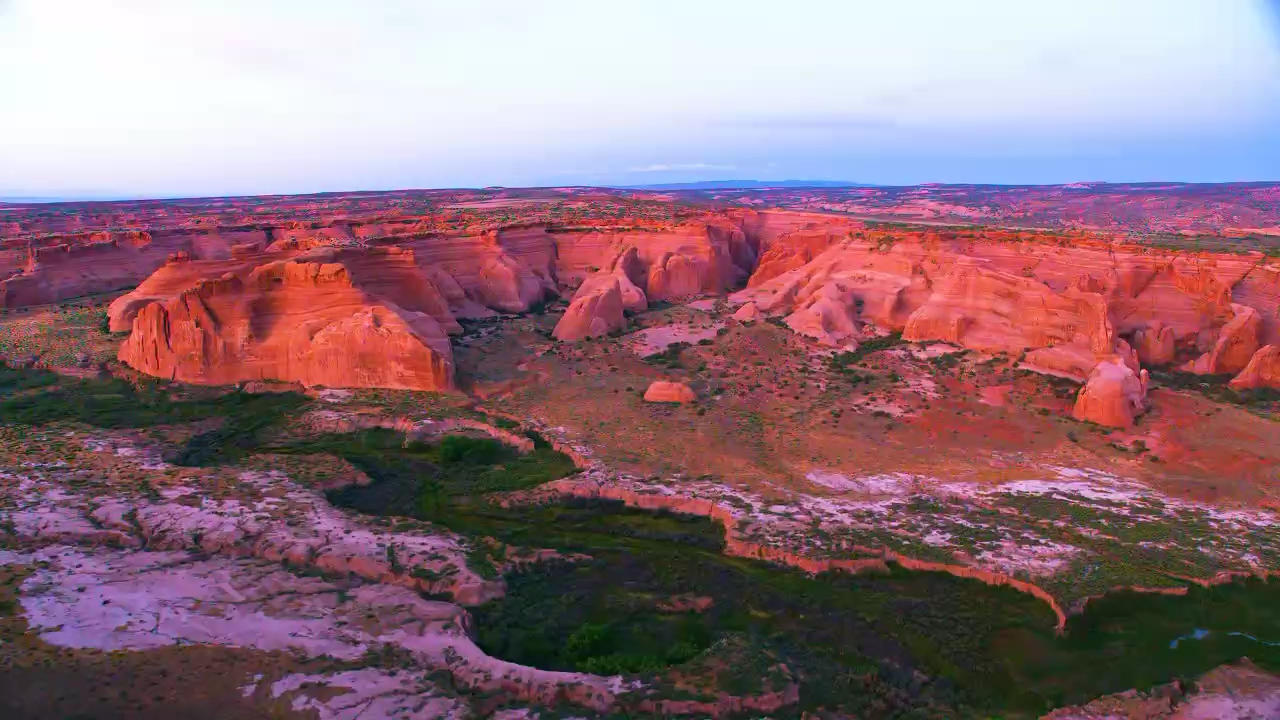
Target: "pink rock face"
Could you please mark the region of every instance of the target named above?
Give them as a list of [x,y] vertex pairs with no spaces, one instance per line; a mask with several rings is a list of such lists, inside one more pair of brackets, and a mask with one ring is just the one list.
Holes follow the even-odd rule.
[[542,301],[547,297],[549,288],[530,269],[517,259],[505,254],[496,257],[488,262],[481,271],[478,292],[483,303],[488,306],[508,312],[521,312]]
[[423,297],[371,294],[380,283],[359,284],[353,271],[370,258],[361,253],[352,255],[328,253],[312,262],[299,259],[242,264],[208,280],[191,263],[114,302],[110,313],[115,326],[127,323],[132,332],[118,353],[121,361],[147,374],[198,384],[221,384],[270,379],[339,387],[381,387],[434,390],[452,388],[452,353],[446,333],[431,314],[396,304],[398,298],[411,307]]
[[1172,328],[1166,326],[1157,320],[1150,325],[1135,331],[1133,337],[1133,346],[1141,363],[1151,366],[1160,366],[1170,364],[1176,357],[1176,339]]
[[[836,228],[787,231],[762,244],[760,267],[734,301],[755,303],[763,312],[792,314],[803,308],[824,284],[849,290],[860,322],[903,331],[904,338],[914,340],[941,339],[974,349],[1027,354],[1025,366],[1084,379],[1100,359],[1115,352],[1115,336],[1131,337],[1139,361],[1159,365],[1177,361],[1180,347],[1204,334],[1202,353],[1212,352],[1219,328],[1233,319],[1232,302],[1253,307],[1263,316],[1258,339],[1266,344],[1280,342],[1266,312],[1280,291],[1261,255],[1235,256],[1150,251],[1133,245],[1098,242],[1082,238],[1052,243],[1014,231],[989,229],[973,234],[926,230],[910,233],[854,227],[839,232]],[[1218,353],[1241,367],[1248,360],[1238,351]]]
[[575,341],[590,337],[605,335],[628,326],[624,310],[641,311],[648,307],[646,294],[635,283],[633,278],[644,278],[644,269],[634,247],[629,247],[614,258],[608,267],[586,279],[576,292],[569,307],[553,331],[555,338],[564,341]]
[[1259,338],[1261,326],[1261,320],[1258,313],[1254,308],[1234,303],[1230,305],[1234,317],[1222,327],[1211,350],[1185,366],[1188,371],[1201,374],[1237,373],[1244,369],[1261,345]]
[[1239,390],[1266,388],[1275,388],[1280,389],[1280,345],[1267,345],[1256,351],[1246,366],[1230,383],[1230,387]]
[[754,302],[747,302],[735,311],[732,318],[740,322],[753,322],[761,319],[764,317]]
[[648,297],[658,300],[688,296],[702,292],[704,287],[704,270],[697,259],[675,254],[666,254],[650,267],[648,282]]
[[1072,415],[1079,420],[1085,420],[1112,427],[1129,427],[1133,425],[1135,417],[1146,410],[1147,371],[1136,373],[1125,363],[1123,358],[1117,356],[1100,362],[1092,371],[1087,382],[1078,394]]
[[801,304],[796,311],[785,319],[786,324],[795,332],[809,337],[824,345],[835,347],[855,345],[859,332],[856,305],[851,292],[843,290],[836,284],[826,284]]
[[686,403],[696,401],[696,395],[693,390],[683,383],[664,381],[655,381],[647,388],[643,400],[651,402]]
[[640,286],[646,278],[646,271],[635,247],[628,247],[614,259],[607,270],[618,282],[624,308],[633,311],[642,311],[648,308],[648,299],[646,293]]
[[[1056,293],[1048,285],[1031,279],[1000,272],[981,262],[962,259],[951,274],[944,278],[924,305],[910,316],[903,331],[904,340],[941,340],[977,349],[1015,353],[1028,348],[1052,349],[1060,365],[1069,358],[1095,356],[1112,353],[1115,342],[1114,332],[1108,317],[1107,304],[1101,295],[1071,287]],[[1077,373],[1093,364],[1087,358],[1083,367],[1063,367]]]
[[553,331],[553,335],[559,340],[569,342],[602,335],[625,328],[627,322],[624,313],[624,304],[619,278],[607,276],[584,283]]

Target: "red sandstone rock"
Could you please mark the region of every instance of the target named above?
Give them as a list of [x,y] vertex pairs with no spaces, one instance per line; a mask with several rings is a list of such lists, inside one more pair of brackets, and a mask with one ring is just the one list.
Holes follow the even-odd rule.
[[1000,272],[981,262],[961,258],[953,272],[938,285],[926,304],[910,316],[903,331],[903,338],[911,340],[941,340],[976,349],[1015,352],[1030,348],[1052,348],[1041,354],[1042,361],[1056,354],[1075,372],[1086,370],[1092,363],[1081,364],[1071,361],[1087,354],[1098,356],[1113,352],[1115,340],[1106,302],[1101,295],[1070,287],[1059,293],[1032,279]]
[[[971,348],[1027,353],[1025,367],[1082,378],[1116,346],[1109,340],[1119,333],[1131,340],[1140,362],[1161,365],[1198,342],[1203,372],[1237,372],[1249,362],[1255,328],[1258,344],[1280,344],[1280,268],[1259,254],[1180,253],[1096,240],[1081,233],[1053,243],[1041,235],[1013,230],[879,229],[842,217],[807,212],[735,209],[688,214],[675,223],[636,220],[569,230],[539,223],[459,227],[397,209],[310,215],[330,201],[285,198],[261,217],[229,204],[224,216],[207,208],[194,218],[173,206],[156,206],[126,223],[147,231],[90,229],[121,226],[120,217],[52,214],[40,229],[21,220],[6,224],[25,236],[0,239],[0,305],[22,306],[131,285],[169,258],[190,258],[191,271],[212,279],[263,257],[262,247],[278,248],[271,258],[294,257],[305,248],[354,253],[364,244],[396,245],[412,252],[399,259],[342,260],[357,287],[402,309],[426,313],[447,333],[461,330],[455,319],[525,311],[561,289],[578,285],[578,298],[600,293],[598,275],[617,278],[624,309],[646,308],[648,299],[723,291],[746,279],[749,287],[735,298],[766,314],[790,316],[795,328],[825,342],[847,342],[868,325],[904,330],[906,338],[942,338]],[[129,330],[137,311],[155,298],[170,298],[184,288],[144,293],[141,286],[111,319],[115,330]],[[1239,307],[1257,309],[1257,326],[1247,316]]]
[[682,255],[666,254],[650,268],[648,280],[648,294],[651,299],[660,300],[698,294],[703,291],[705,270],[697,260]]
[[850,345],[856,346],[856,339],[859,335],[856,304],[850,291],[843,290],[837,283],[824,285],[806,300],[784,321],[795,332],[810,337],[822,344],[835,347]]
[[732,316],[734,320],[741,322],[753,322],[761,319],[764,317],[755,304],[751,302],[747,302],[737,309]]
[[509,312],[522,312],[543,301],[546,297],[550,288],[523,263],[519,259],[503,253],[491,259],[481,270],[480,277],[479,295],[485,305]]
[[368,258],[361,253],[316,257],[337,262],[281,260],[258,265],[242,264],[208,280],[199,274],[196,263],[182,263],[182,269],[196,272],[171,272],[112,304],[113,326],[127,322],[132,332],[118,353],[121,361],[143,372],[180,381],[204,384],[221,384],[270,379],[340,387],[386,387],[416,389],[444,389],[452,387],[452,357],[447,335],[429,313],[400,306],[395,300],[415,301],[415,297],[374,296],[368,291],[378,283],[361,286],[352,271]]
[[1188,371],[1200,374],[1237,373],[1244,369],[1261,345],[1259,338],[1261,326],[1261,320],[1256,310],[1250,307],[1233,303],[1230,307],[1233,314],[1232,319],[1222,327],[1211,350],[1185,366]]
[[1073,411],[1073,417],[1112,427],[1132,427],[1135,417],[1145,411],[1147,376],[1146,372],[1135,373],[1118,355],[1098,364],[1092,371],[1087,382],[1078,395]]
[[644,277],[644,268],[634,247],[629,247],[612,260],[607,268],[587,278],[579,288],[566,312],[553,331],[555,337],[563,341],[574,341],[589,337],[604,335],[625,328],[627,324],[624,310],[638,311],[648,308],[646,294],[635,284],[635,279]]
[[606,335],[613,331],[625,328],[627,322],[624,313],[624,305],[619,278],[608,276],[595,282],[585,283],[553,330],[554,337],[563,341],[576,341],[589,337]]
[[1230,383],[1230,387],[1239,390],[1263,388],[1275,388],[1280,389],[1280,345],[1267,345],[1256,351],[1246,366]]
[[696,394],[685,383],[662,381],[655,381],[649,386],[644,395],[644,400],[650,402],[688,403],[696,400]]
[[1133,346],[1141,363],[1151,366],[1167,365],[1174,360],[1176,353],[1174,330],[1157,320],[1149,326],[1135,330],[1133,337]]

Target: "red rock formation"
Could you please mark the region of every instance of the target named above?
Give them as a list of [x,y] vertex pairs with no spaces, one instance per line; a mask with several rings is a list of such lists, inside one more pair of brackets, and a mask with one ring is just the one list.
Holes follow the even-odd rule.
[[1232,312],[1232,319],[1221,328],[1211,350],[1185,366],[1188,371],[1200,374],[1237,373],[1244,369],[1261,344],[1259,339],[1261,320],[1256,310],[1247,306],[1232,303],[1230,307]]
[[683,383],[663,381],[655,381],[649,386],[644,395],[644,400],[648,402],[688,403],[696,400],[696,395],[693,390]]
[[797,306],[796,310],[785,319],[786,324],[795,332],[809,337],[824,345],[836,347],[852,345],[856,347],[856,339],[860,336],[857,313],[857,306],[851,291],[845,290],[837,283],[824,285]]
[[553,331],[555,337],[563,341],[574,341],[589,337],[603,335],[625,328],[627,323],[623,310],[638,311],[648,308],[646,295],[635,282],[644,277],[645,271],[634,247],[628,247],[612,260],[608,267],[586,279],[576,293],[569,307]]
[[1112,427],[1131,427],[1135,417],[1146,410],[1147,371],[1135,372],[1119,355],[1099,363],[1091,372],[1088,381],[1079,393],[1073,411],[1073,417]]
[[764,316],[753,302],[747,302],[737,309],[732,316],[734,320],[741,322],[753,322],[762,319]]
[[[530,310],[548,297],[576,287],[574,314],[567,314],[561,337],[581,337],[623,326],[614,313],[582,313],[587,298],[605,299],[614,278],[625,310],[646,308],[648,300],[724,291],[747,282],[748,289],[735,298],[766,314],[787,316],[794,329],[827,344],[849,343],[870,329],[899,329],[912,339],[945,339],[972,348],[1027,353],[1025,367],[1084,379],[1100,359],[1114,352],[1114,336],[1130,338],[1140,362],[1155,365],[1199,359],[1190,366],[1204,372],[1239,372],[1261,344],[1280,344],[1280,268],[1260,254],[1181,253],[1123,244],[1098,235],[1003,230],[869,227],[846,217],[784,210],[680,208],[664,219],[619,217],[559,226],[545,214],[538,220],[487,219],[469,211],[464,222],[431,212],[416,213],[401,203],[407,196],[446,196],[463,208],[475,193],[414,192],[403,194],[223,201],[87,206],[77,212],[0,209],[6,236],[0,238],[0,303],[11,308],[134,285],[168,260],[187,258],[209,280],[249,263],[313,252],[360,253],[365,246],[396,246],[412,252],[402,257],[343,258],[354,285],[405,310],[426,313],[446,332],[459,332],[456,319]],[[112,321],[117,330],[129,330],[139,307],[179,291],[143,292],[141,287]]]
[[499,254],[488,261],[481,270],[478,291],[479,299],[484,305],[508,312],[522,312],[545,300],[550,289],[543,278],[538,277],[521,261],[507,254]]
[[1100,294],[1069,288],[1059,293],[1038,281],[993,270],[984,263],[962,258],[951,273],[936,286],[927,303],[910,316],[903,331],[904,340],[941,340],[972,348],[1015,353],[1027,349],[1041,349],[1036,364],[1057,365],[1051,369],[1082,376],[1093,366],[1092,357],[1112,352],[1115,342],[1114,332],[1108,317],[1107,304]]
[[1273,388],[1280,389],[1280,345],[1267,345],[1255,352],[1246,366],[1230,383],[1230,387],[1240,390],[1263,388]]
[[698,260],[682,255],[669,253],[664,255],[650,267],[648,279],[648,294],[653,300],[660,300],[699,294],[708,282],[708,270]]
[[554,329],[552,334],[561,341],[575,341],[590,337],[606,335],[626,327],[623,296],[619,279],[613,276],[607,276],[587,283],[581,288]]
[[1173,329],[1156,320],[1152,325],[1136,330],[1133,336],[1133,346],[1141,363],[1151,366],[1160,366],[1169,364],[1175,359],[1176,353],[1175,335]]
[[[452,387],[452,356],[447,336],[436,320],[422,309],[401,307],[395,300],[422,301],[423,297],[378,296],[370,292],[380,285],[361,265],[370,259],[362,253],[347,254],[241,264],[207,280],[202,272],[219,269],[191,262],[168,267],[170,271],[112,304],[113,326],[128,323],[132,333],[120,349],[119,360],[147,374],[200,384],[221,384],[267,379],[294,381],[309,385],[443,389]],[[357,278],[364,274],[369,285],[361,285]]]

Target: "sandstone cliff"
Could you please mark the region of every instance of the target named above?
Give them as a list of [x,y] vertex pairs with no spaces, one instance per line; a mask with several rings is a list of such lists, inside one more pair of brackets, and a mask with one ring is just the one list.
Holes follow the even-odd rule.
[[[120,360],[145,373],[191,383],[222,384],[265,379],[296,381],[308,385],[442,389],[452,387],[452,356],[446,333],[429,313],[396,305],[395,298],[371,294],[341,258],[325,258],[277,260],[253,267],[243,266],[208,280],[197,274],[170,296],[140,299],[124,296],[113,305],[113,315],[119,323],[129,320],[132,332],[120,351]],[[352,267],[359,267],[359,258],[352,258]]]
[[[860,338],[896,329],[912,340],[943,340],[979,350],[1025,356],[1025,367],[1084,380],[1124,339],[1144,366],[1179,365],[1201,373],[1240,373],[1263,344],[1280,344],[1280,269],[1260,254],[1181,253],[1076,236],[1068,238],[1027,231],[882,228],[837,216],[778,210],[697,210],[672,221],[613,221],[584,226],[531,223],[448,224],[435,217],[383,210],[373,214],[303,220],[280,218],[228,227],[202,221],[150,231],[94,231],[7,240],[0,254],[0,302],[16,307],[143,282],[112,309],[112,329],[130,331],[141,308],[194,289],[197,280],[216,280],[229,272],[242,279],[252,267],[283,259],[343,265],[352,286],[372,299],[357,306],[385,308],[368,316],[369,327],[414,329],[424,324],[413,313],[429,316],[436,328],[413,330],[425,336],[461,331],[457,320],[534,309],[547,299],[573,292],[571,305],[554,332],[569,341],[625,329],[627,311],[643,311],[651,301],[740,290],[733,299],[756,309],[742,312],[783,318],[791,329],[829,346],[851,346]],[[128,357],[164,356],[165,348],[135,348]]]

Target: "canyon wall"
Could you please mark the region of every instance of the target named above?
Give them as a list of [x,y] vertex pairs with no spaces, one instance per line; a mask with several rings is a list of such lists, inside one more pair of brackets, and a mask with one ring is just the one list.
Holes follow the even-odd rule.
[[1075,417],[1115,426],[1129,425],[1145,406],[1145,372],[1141,366],[1167,366],[1202,374],[1240,373],[1253,366],[1234,386],[1242,388],[1271,385],[1270,356],[1263,349],[1280,341],[1277,301],[1280,297],[1280,264],[1262,254],[1182,253],[1134,245],[1015,231],[905,230],[851,226],[843,235],[829,227],[783,233],[762,248],[761,263],[745,289],[734,294],[731,300],[749,305],[828,345],[851,347],[886,330],[900,331],[906,340],[944,341],[967,348],[1019,357],[1028,369],[1088,382],[1076,406]]
[[[626,330],[629,315],[660,301],[736,291],[731,301],[751,305],[746,315],[780,317],[789,328],[830,347],[846,347],[891,330],[912,341],[939,341],[1020,358],[1025,368],[1089,382],[1100,363],[1119,361],[1132,371],[1132,381],[1106,369],[1076,406],[1078,418],[1124,425],[1145,406],[1136,394],[1144,367],[1168,367],[1196,373],[1240,375],[1235,388],[1275,386],[1274,360],[1265,348],[1280,344],[1280,264],[1263,255],[1171,251],[1085,236],[995,229],[918,228],[871,225],[840,216],[782,210],[691,210],[676,221],[617,218],[585,225],[503,220],[464,225],[382,208],[375,214],[223,225],[192,221],[151,231],[76,231],[4,239],[0,256],[0,305],[19,307],[138,285],[111,307],[111,329],[133,333],[120,358],[144,372],[201,383],[270,378],[321,384],[379,385],[438,389],[452,386],[448,335],[461,331],[458,320],[529,311],[558,296],[571,301],[553,334],[567,342]],[[396,360],[374,371],[373,348]]]
[[[118,354],[121,361],[143,372],[185,382],[215,384],[271,379],[314,385],[439,390],[453,387],[453,364],[448,335],[461,332],[460,319],[530,311],[550,299],[578,290],[556,336],[575,340],[625,327],[624,312],[643,310],[654,299],[723,292],[743,283],[754,266],[755,250],[735,220],[713,217],[670,226],[572,231],[537,224],[399,237],[387,234],[390,226],[337,223],[325,226],[286,226],[213,250],[208,242],[172,252],[132,291],[112,302],[108,315],[111,330],[131,333]],[[118,264],[126,265],[129,257],[116,253]]]

